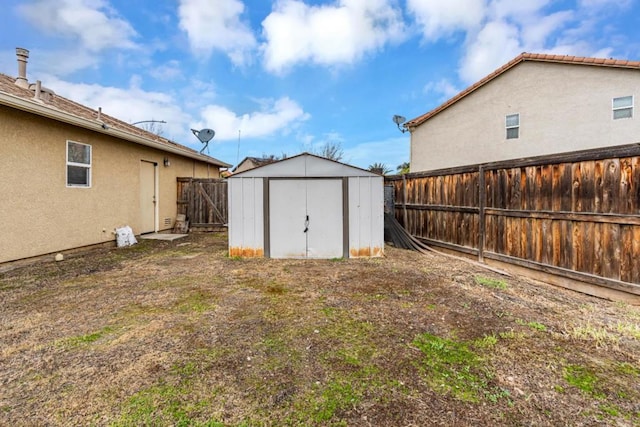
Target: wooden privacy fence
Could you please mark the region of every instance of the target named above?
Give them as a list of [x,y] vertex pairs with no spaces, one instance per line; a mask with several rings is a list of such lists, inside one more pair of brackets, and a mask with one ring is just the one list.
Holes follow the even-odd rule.
[[625,146],[456,168],[429,172],[387,177],[387,185],[394,186],[395,216],[411,234],[433,245],[476,255],[480,261],[489,259],[512,264],[640,296],[640,143]]
[[183,178],[179,177],[177,180],[177,213],[186,215],[190,228],[201,231],[210,231],[219,229],[227,225],[228,217],[227,182],[223,179],[213,179]]

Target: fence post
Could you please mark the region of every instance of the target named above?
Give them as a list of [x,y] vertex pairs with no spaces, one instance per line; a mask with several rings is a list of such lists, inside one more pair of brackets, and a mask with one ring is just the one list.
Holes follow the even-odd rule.
[[408,229],[407,208],[406,209],[407,199],[407,191],[406,178],[406,174],[402,174],[403,184],[403,225],[406,230],[409,231]]
[[485,181],[484,170],[483,166],[479,166],[479,190],[478,194],[479,200],[478,199],[479,214],[478,251],[478,258],[479,262],[483,262],[484,258],[485,227],[485,218],[486,196],[486,186]]

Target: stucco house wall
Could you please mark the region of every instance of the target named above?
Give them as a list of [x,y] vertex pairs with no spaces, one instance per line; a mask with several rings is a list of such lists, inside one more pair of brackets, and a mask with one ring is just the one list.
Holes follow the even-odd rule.
[[[587,64],[583,61],[548,62],[546,56],[540,55],[545,61],[528,60],[520,62],[497,75],[454,102],[450,102],[422,123],[419,117],[407,123],[411,132],[411,172],[424,171],[474,164],[633,143],[640,141],[640,113],[637,105],[640,92],[640,65],[625,68],[612,66]],[[612,99],[625,96],[634,96],[633,118],[613,120]],[[519,138],[506,139],[505,116],[516,113],[520,116]]]
[[[176,177],[219,177],[219,167],[207,163],[124,141],[113,137],[0,105],[0,179],[2,186],[0,192],[0,215],[7,226],[3,233],[0,254],[0,262],[4,262],[114,240],[113,229],[129,224],[136,233],[140,231],[140,170],[142,161],[156,163],[157,193],[156,230],[171,228],[174,224],[177,206]],[[68,140],[90,145],[92,149],[91,184],[90,188],[66,187],[66,145]],[[165,156],[171,162],[169,167],[164,166]]]
[[[118,227],[131,226],[135,234],[165,230],[173,227],[177,211],[177,177],[220,178],[220,168],[231,165],[144,130],[103,113],[101,109],[93,109],[57,95],[37,82],[30,84],[26,74],[28,51],[17,47],[18,74],[15,78],[0,73],[0,217],[5,225],[0,240],[0,263],[116,240],[113,231]],[[91,146],[90,185],[76,186],[67,184],[67,141]],[[82,165],[71,167],[82,172]],[[77,183],[84,178],[80,172]]]

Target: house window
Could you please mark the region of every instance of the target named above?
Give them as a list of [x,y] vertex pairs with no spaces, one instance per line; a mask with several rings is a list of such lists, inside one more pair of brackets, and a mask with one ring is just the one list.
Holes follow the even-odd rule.
[[67,141],[67,158],[66,165],[67,187],[91,187],[91,165],[92,159],[91,146],[84,144],[71,141]]
[[612,106],[613,108],[613,119],[632,118],[633,114],[633,96],[627,96],[623,97],[613,98]]
[[519,138],[519,127],[520,125],[519,114],[511,114],[506,116],[506,139],[515,139]]

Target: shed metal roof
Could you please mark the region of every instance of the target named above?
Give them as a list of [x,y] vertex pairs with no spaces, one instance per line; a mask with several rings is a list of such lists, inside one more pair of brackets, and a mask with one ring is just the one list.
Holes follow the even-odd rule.
[[301,154],[232,175],[228,179],[252,177],[354,177],[358,176],[367,177],[381,177],[381,175],[356,167],[308,153],[301,153]]

